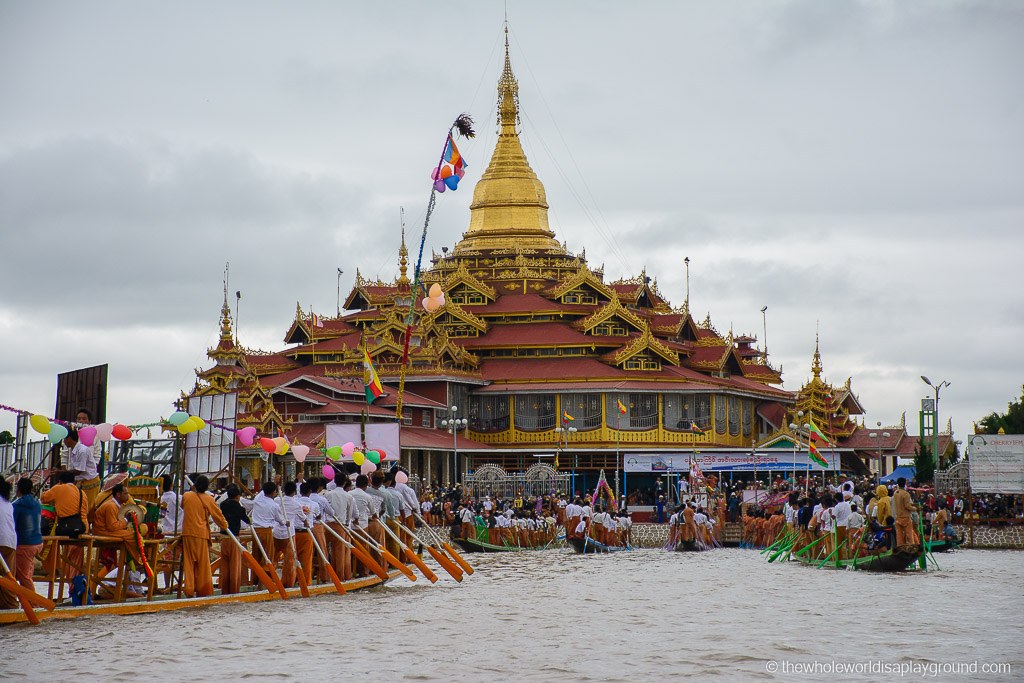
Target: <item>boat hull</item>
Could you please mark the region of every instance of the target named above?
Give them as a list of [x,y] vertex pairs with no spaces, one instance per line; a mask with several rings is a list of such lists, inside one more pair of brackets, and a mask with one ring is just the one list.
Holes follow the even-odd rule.
[[[907,546],[902,546],[894,551],[887,551],[883,553],[836,562],[831,561],[823,565],[823,568],[854,569],[862,571],[889,573],[904,571],[919,560],[922,551],[919,547]],[[821,564],[821,559],[809,559],[802,556],[796,558],[800,563],[816,566]]]
[[[198,598],[172,598],[159,596],[150,601],[141,600],[118,603],[103,603],[84,606],[74,606],[58,607],[51,611],[36,608],[35,613],[40,620],[51,619],[71,619],[90,616],[144,614],[200,608],[229,604],[264,602],[280,598],[278,593],[270,593],[264,590],[236,594],[220,595]],[[346,581],[344,585],[347,591],[358,590],[384,584],[378,576],[371,576]],[[20,608],[11,610],[0,610],[0,625],[22,623],[28,623],[26,615]],[[310,597],[337,594],[334,584],[320,584],[309,587]],[[300,588],[296,587],[286,591],[291,599],[302,599]],[[395,578],[401,574],[397,571],[392,571],[389,578]]]
[[472,539],[457,538],[452,540],[464,551],[472,553],[481,552],[487,553],[508,552],[514,552],[530,550],[536,550],[541,548],[522,548],[515,546],[499,546]]
[[569,544],[578,554],[592,554],[618,552],[628,550],[624,547],[612,546],[607,546],[598,542],[591,538],[585,538],[573,537],[568,539]]

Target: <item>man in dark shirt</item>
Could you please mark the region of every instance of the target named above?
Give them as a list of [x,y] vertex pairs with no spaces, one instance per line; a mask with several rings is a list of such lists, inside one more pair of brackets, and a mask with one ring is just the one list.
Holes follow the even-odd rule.
[[[242,577],[242,561],[241,552],[237,545],[222,530],[221,550],[220,587],[222,594],[240,593]],[[237,485],[232,484],[227,487],[227,497],[220,505],[221,510],[228,523],[228,530],[237,537],[240,533],[243,519],[248,525],[250,520],[239,500],[240,496],[240,491]]]

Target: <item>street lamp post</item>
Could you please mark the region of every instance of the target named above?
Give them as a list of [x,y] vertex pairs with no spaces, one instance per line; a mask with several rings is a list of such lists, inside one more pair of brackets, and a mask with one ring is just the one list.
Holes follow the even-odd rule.
[[941,468],[941,459],[938,452],[939,407],[940,390],[951,385],[949,381],[943,381],[935,384],[926,376],[922,375],[921,378],[925,383],[934,389],[935,394],[934,417],[932,445],[932,451],[935,463],[937,469]]
[[[877,439],[877,448],[879,464],[879,474],[881,475],[884,468],[882,464],[882,438],[888,438],[892,435],[886,431],[880,433],[874,432],[869,433],[869,438]],[[877,426],[881,428],[881,422],[877,422]]]
[[448,415],[441,423],[453,436],[453,456],[455,471],[455,480],[459,481],[459,466],[458,461],[457,438],[458,430],[468,428],[468,420],[465,418],[457,418],[458,407],[454,405],[450,407]]

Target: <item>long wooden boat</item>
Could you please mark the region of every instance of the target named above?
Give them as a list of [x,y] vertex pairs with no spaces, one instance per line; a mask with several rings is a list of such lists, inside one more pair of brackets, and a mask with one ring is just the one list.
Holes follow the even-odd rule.
[[696,540],[680,540],[676,543],[676,547],[672,550],[679,552],[703,552],[713,549],[702,544],[698,544]]
[[[178,598],[158,595],[149,600],[142,598],[120,602],[104,601],[85,606],[58,606],[51,612],[36,607],[35,614],[40,619],[71,619],[90,616],[142,614],[200,608],[229,604],[264,602],[280,598],[279,594],[260,589],[226,595],[217,594],[200,598]],[[372,576],[351,579],[343,583],[348,592],[384,584],[378,576]],[[15,609],[0,610],[0,625],[29,622],[24,612],[19,608]],[[330,583],[309,586],[310,597],[337,594],[335,586]],[[303,600],[299,587],[286,590],[290,600]],[[396,569],[389,572],[389,580],[401,575]]]
[[627,547],[604,545],[589,537],[582,538],[576,537],[568,538],[569,545],[579,554],[589,554],[618,552],[627,550]]
[[[855,569],[861,571],[884,572],[888,573],[904,571],[919,560],[921,556],[921,546],[901,546],[893,550],[861,557],[844,560],[838,562],[830,561],[824,564],[823,568]],[[792,558],[803,564],[817,566],[821,564],[821,559],[810,559],[805,556],[799,556],[793,555]]]
[[456,538],[452,540],[464,551],[473,553],[478,552],[492,553],[499,552],[515,552],[531,550],[538,550],[543,548],[523,547],[504,545],[497,545],[475,539]]
[[948,552],[957,548],[959,548],[963,541],[963,536],[959,539],[953,539],[948,541],[944,539],[925,541],[925,546],[928,551],[933,553],[942,552]]

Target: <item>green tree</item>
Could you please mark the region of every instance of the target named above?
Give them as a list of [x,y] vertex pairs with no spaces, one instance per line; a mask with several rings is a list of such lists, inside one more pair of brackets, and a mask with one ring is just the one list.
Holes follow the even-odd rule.
[[10,431],[4,430],[6,431],[0,431],[0,445],[7,444],[12,444],[15,442],[15,438]]
[[1008,404],[1007,412],[1003,414],[993,412],[981,419],[977,424],[982,433],[995,434],[1001,429],[1007,434],[1024,434],[1024,386],[1022,386],[1021,398]]
[[919,443],[915,451],[914,464],[916,471],[915,479],[920,483],[927,483],[933,480],[936,467],[935,459],[931,452],[931,447],[927,444],[923,443]]

